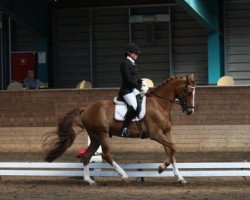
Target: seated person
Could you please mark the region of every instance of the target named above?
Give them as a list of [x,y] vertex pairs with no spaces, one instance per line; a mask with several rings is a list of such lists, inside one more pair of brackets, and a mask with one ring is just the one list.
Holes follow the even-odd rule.
[[35,78],[35,74],[34,70],[30,69],[28,71],[28,76],[29,77],[25,78],[24,83],[24,87],[26,87],[26,89],[39,89],[40,85],[40,83],[39,79],[37,79]]

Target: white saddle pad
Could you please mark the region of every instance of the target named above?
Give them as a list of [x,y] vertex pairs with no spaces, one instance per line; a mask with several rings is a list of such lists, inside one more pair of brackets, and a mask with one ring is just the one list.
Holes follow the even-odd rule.
[[[124,102],[118,101],[117,102],[117,97],[115,97],[114,100],[115,105],[115,109],[114,118],[119,121],[123,121],[126,119],[124,118],[127,111],[127,106]],[[143,97],[143,98],[141,111],[139,115],[139,118],[137,117],[132,120],[133,121],[139,121],[144,118],[144,117],[146,113],[146,96]]]

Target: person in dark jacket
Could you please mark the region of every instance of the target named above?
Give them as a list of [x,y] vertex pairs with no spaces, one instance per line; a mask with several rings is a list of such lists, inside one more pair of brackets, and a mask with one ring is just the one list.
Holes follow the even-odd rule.
[[129,44],[125,51],[125,57],[120,66],[120,69],[122,77],[122,82],[121,87],[119,92],[119,96],[123,98],[127,104],[128,105],[128,109],[125,118],[123,130],[121,135],[126,138],[129,134],[128,129],[132,119],[139,115],[138,108],[138,102],[141,96],[141,93],[146,94],[148,90],[149,89],[145,86],[144,86],[142,81],[138,76],[137,71],[137,67],[135,63],[141,53],[140,49],[137,45],[133,44]]

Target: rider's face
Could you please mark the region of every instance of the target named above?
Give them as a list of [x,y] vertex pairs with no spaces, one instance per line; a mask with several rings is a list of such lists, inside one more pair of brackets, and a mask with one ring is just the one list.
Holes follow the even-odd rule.
[[140,55],[132,52],[128,54],[130,55],[130,56],[133,60],[137,60],[139,56]]

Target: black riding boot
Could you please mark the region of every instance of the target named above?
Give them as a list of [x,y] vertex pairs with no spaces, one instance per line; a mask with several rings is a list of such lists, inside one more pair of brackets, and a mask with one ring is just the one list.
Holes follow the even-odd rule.
[[129,106],[127,112],[125,116],[124,126],[122,127],[124,127],[122,132],[121,136],[125,137],[129,136],[129,134],[128,129],[131,122],[133,118],[137,116],[137,113],[132,106]]

